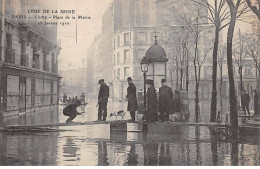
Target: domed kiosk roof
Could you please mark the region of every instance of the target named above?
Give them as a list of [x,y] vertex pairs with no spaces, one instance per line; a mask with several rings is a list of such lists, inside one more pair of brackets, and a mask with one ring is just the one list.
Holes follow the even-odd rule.
[[165,62],[169,60],[166,57],[166,53],[164,49],[159,45],[158,45],[156,41],[155,40],[155,44],[149,48],[146,52],[145,57],[147,60],[152,61]]

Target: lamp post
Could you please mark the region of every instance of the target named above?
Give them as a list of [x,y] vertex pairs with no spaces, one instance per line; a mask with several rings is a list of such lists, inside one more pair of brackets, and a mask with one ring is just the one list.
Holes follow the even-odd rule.
[[144,108],[146,111],[146,86],[145,82],[146,78],[146,74],[148,71],[149,63],[147,59],[145,58],[147,57],[144,57],[141,62],[141,71],[143,72],[144,80]]

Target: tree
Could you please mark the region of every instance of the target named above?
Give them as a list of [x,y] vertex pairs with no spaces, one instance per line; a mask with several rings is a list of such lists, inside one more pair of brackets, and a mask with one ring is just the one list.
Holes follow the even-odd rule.
[[197,3],[208,10],[210,15],[208,17],[209,21],[214,24],[215,28],[215,36],[213,52],[212,56],[213,60],[212,71],[212,92],[211,105],[210,118],[210,122],[215,122],[216,118],[217,104],[217,63],[218,53],[219,35],[220,31],[228,25],[228,23],[222,25],[223,21],[224,22],[228,19],[229,13],[227,9],[228,7],[225,0],[214,0],[214,5],[212,5],[206,0],[192,0],[196,3]]
[[200,121],[199,116],[200,112],[199,105],[199,91],[201,76],[201,69],[204,62],[208,54],[208,51],[210,50],[206,50],[203,55],[199,54],[199,42],[201,34],[207,27],[207,26],[200,24],[200,10],[198,7],[196,10],[196,15],[194,15],[194,21],[192,18],[188,18],[184,19],[184,20],[188,26],[189,27],[187,27],[191,34],[193,38],[193,42],[194,44],[193,49],[194,47],[194,53],[192,57],[194,70],[195,80],[195,121],[196,123]]
[[260,0],[246,0],[247,3],[250,8],[257,16],[259,21],[260,21]]
[[230,13],[230,19],[227,36],[227,64],[228,68],[229,88],[229,92],[230,112],[230,121],[232,129],[232,131],[234,131],[236,135],[237,133],[235,132],[238,126],[238,118],[237,109],[236,104],[237,106],[237,100],[235,90],[234,80],[233,69],[232,49],[233,43],[234,30],[236,22],[237,17],[238,17],[243,14],[246,10],[246,8],[245,7],[240,10],[242,11],[239,11],[239,6],[241,9],[242,4],[244,4],[245,3],[240,1],[242,0],[236,0],[235,4],[233,1],[234,0],[226,0],[227,3],[229,7]]
[[223,65],[225,53],[225,45],[221,45],[218,51],[218,64],[220,71],[220,77],[219,92],[220,104],[221,116],[223,112],[222,94],[223,78]]
[[235,42],[233,46],[233,54],[234,60],[237,65],[239,70],[240,88],[240,96],[242,96],[242,92],[244,88],[243,87],[243,70],[244,64],[246,60],[247,55],[245,51],[246,36],[242,35],[240,29],[237,35],[237,36],[237,37],[234,42]]
[[246,44],[246,54],[253,59],[255,66],[254,65],[255,69],[256,76],[257,82],[257,90],[259,91],[260,86],[259,88],[260,83],[259,85],[260,73],[260,46],[259,48],[260,44],[260,37],[259,35],[251,34],[246,36],[246,41],[245,46]]
[[175,26],[171,29],[169,38],[162,42],[164,44],[168,46],[173,56],[171,60],[171,66],[169,66],[169,70],[171,77],[171,81],[172,79],[173,72],[174,66],[172,65],[175,65],[176,77],[176,89],[179,90],[177,89],[183,90],[184,88],[184,75],[185,73],[187,78],[187,74],[185,71],[189,65],[188,66],[187,61],[189,58],[189,50],[191,45],[190,45],[189,41],[190,37],[190,33],[189,32],[185,26]]

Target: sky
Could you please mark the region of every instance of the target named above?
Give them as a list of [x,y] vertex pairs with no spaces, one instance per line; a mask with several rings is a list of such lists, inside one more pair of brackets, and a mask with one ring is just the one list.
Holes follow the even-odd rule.
[[109,5],[113,0],[57,0],[58,2],[57,6],[59,10],[71,10],[76,9],[77,15],[88,16],[92,19],[77,19],[77,43],[76,40],[76,23],[73,19],[68,26],[58,26],[58,40],[60,40],[62,49],[61,49],[59,57],[59,70],[63,70],[76,68],[83,67],[84,63],[86,68],[87,50],[90,46],[96,35],[101,33],[102,17],[103,14]]

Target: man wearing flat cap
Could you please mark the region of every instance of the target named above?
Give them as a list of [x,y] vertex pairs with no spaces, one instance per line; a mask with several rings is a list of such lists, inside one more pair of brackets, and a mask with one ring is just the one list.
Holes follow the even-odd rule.
[[130,111],[131,119],[131,120],[135,121],[135,111],[138,110],[138,106],[136,94],[136,88],[132,81],[132,78],[130,77],[128,77],[127,80],[129,86],[128,86],[127,90],[127,94],[126,96],[128,103],[127,111]]
[[[99,83],[100,87],[98,98],[98,120],[96,121],[106,121],[107,113],[107,105],[109,94],[109,88],[104,81],[104,79],[100,79],[98,83]],[[103,113],[103,117],[102,119],[102,115]]]
[[166,122],[164,121],[169,121],[169,115],[171,111],[171,106],[172,108],[171,104],[173,97],[173,93],[171,87],[168,87],[166,83],[166,80],[164,79],[161,80],[162,87],[160,87],[159,92],[159,107],[158,111],[160,112],[160,116],[159,116],[161,121]]

